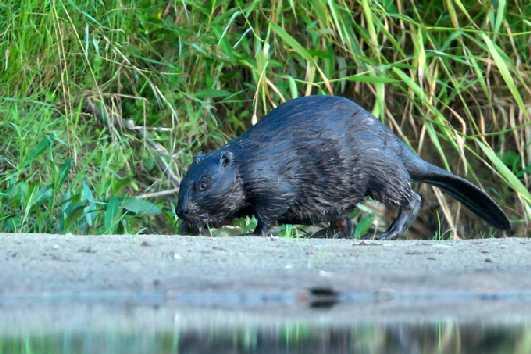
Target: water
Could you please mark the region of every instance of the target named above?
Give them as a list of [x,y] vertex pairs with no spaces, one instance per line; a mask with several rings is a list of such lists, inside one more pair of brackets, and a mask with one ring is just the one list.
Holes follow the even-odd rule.
[[126,353],[132,354],[141,353],[294,353],[318,354],[333,353],[468,353],[472,354],[483,353],[529,353],[529,333],[524,327],[511,325],[505,326],[495,325],[457,324],[450,321],[438,323],[382,325],[372,324],[355,325],[343,328],[315,328],[306,324],[284,325],[267,328],[246,327],[221,330],[206,329],[195,331],[155,331],[147,333],[133,330],[125,332],[110,331],[105,333],[86,331],[39,335],[34,334],[0,338],[0,350],[4,353]]
[[214,354],[235,353],[294,353],[317,354],[344,353],[472,354],[507,353],[531,354],[531,318],[508,310],[493,302],[469,305],[472,311],[468,313],[445,311],[445,316],[439,307],[404,308],[400,309],[369,305],[359,308],[355,306],[336,304],[319,308],[307,307],[277,306],[246,308],[197,307],[113,302],[104,304],[62,303],[16,306],[7,303],[0,306],[0,353],[18,354],[57,353],[101,354],[180,353],[210,353]]

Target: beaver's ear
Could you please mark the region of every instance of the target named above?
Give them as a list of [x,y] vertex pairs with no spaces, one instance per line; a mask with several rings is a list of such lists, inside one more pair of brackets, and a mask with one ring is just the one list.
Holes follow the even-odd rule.
[[220,155],[220,164],[222,167],[226,167],[231,165],[233,160],[233,153],[230,151],[222,151]]
[[200,153],[193,158],[193,163],[196,164],[202,161],[205,157],[205,155]]

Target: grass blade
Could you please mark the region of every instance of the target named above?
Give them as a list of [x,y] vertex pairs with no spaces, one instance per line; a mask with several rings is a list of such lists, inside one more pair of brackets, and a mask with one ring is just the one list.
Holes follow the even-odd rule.
[[501,75],[514,98],[520,110],[526,114],[527,110],[523,100],[519,92],[513,79],[508,66],[506,62],[500,54],[499,50],[493,41],[484,33],[482,33],[481,36],[486,44],[489,51],[495,63],[499,70]]
[[308,61],[313,62],[313,58],[309,52],[293,37],[281,27],[274,23],[270,23],[271,29],[290,47],[300,56]]
[[507,182],[509,186],[523,198],[527,203],[531,205],[531,195],[525,186],[521,182],[503,162],[496,154],[492,148],[478,139],[476,141],[477,143],[496,169],[500,174]]
[[121,211],[121,200],[116,197],[112,197],[108,203],[105,210],[104,217],[104,226],[106,234],[110,234],[114,233],[120,217]]
[[161,212],[160,208],[154,204],[143,199],[133,198],[127,198],[122,201],[121,206],[128,211],[133,212],[139,215],[147,215],[151,216],[155,215],[159,215]]

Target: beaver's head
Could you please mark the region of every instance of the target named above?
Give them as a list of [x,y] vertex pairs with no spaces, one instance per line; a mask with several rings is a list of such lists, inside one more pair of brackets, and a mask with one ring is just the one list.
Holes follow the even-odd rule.
[[197,156],[182,180],[180,186],[178,202],[176,210],[177,215],[188,224],[196,225],[200,227],[205,225],[218,226],[228,217],[235,213],[244,205],[244,195],[242,185],[232,151],[222,150],[205,155]]

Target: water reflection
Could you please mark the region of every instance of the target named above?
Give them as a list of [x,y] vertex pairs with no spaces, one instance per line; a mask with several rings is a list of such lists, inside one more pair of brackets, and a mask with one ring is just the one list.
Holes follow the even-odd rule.
[[520,320],[502,321],[458,321],[453,319],[399,322],[378,320],[337,324],[317,311],[314,316],[294,320],[281,316],[273,316],[269,313],[251,313],[232,311],[190,311],[162,308],[149,308],[123,307],[118,309],[96,306],[64,308],[56,306],[47,309],[29,308],[16,310],[4,308],[0,316],[0,353],[18,354],[55,353],[105,354],[109,353],[210,353],[214,354],[235,353],[303,353],[308,354],[351,353],[414,353],[462,354],[517,353],[526,354],[531,353],[531,321]]

